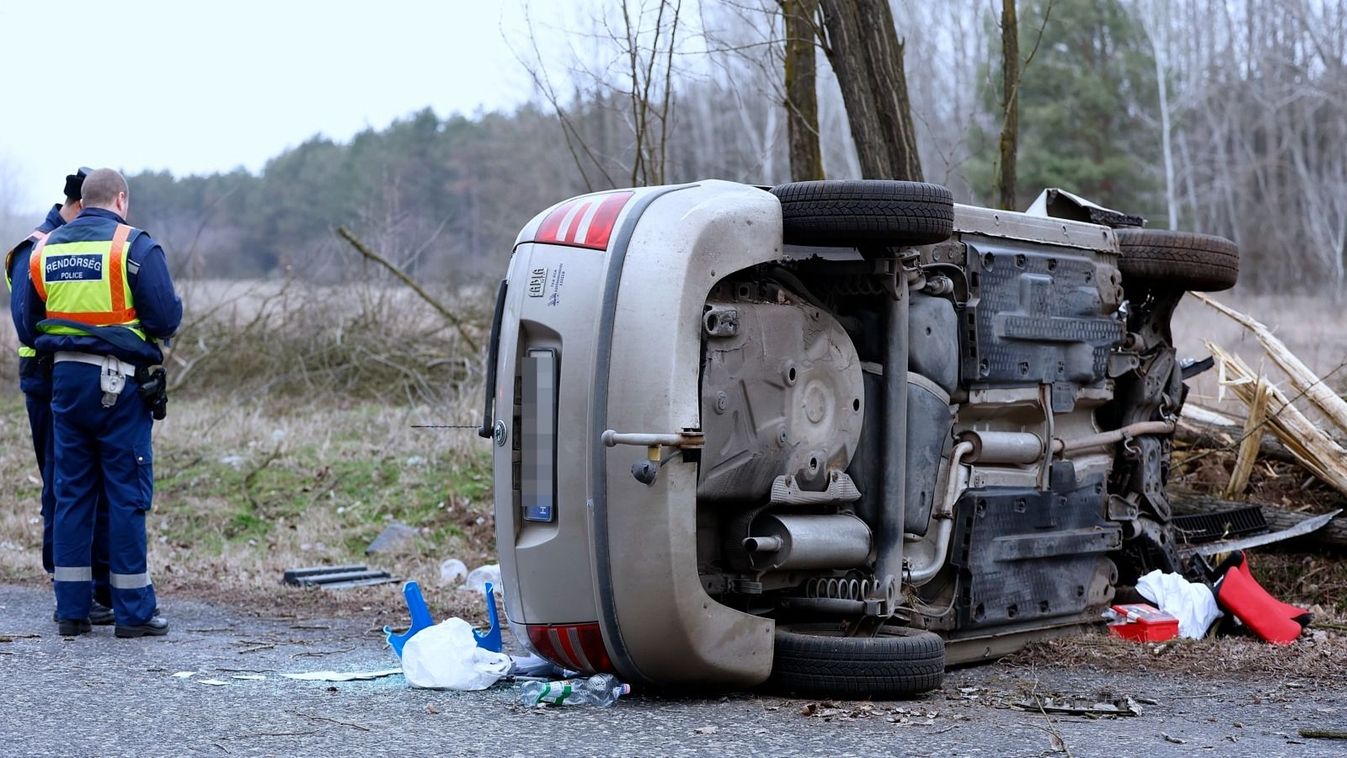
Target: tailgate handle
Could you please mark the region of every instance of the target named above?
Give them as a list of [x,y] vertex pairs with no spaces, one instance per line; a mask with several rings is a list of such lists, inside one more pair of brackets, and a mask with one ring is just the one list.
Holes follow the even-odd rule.
[[[685,453],[690,450],[700,450],[705,444],[705,435],[700,429],[688,429],[675,433],[621,433],[610,429],[602,432],[601,441],[607,447],[626,445],[646,448],[646,458],[633,464],[631,471],[634,478],[639,482],[647,486],[653,485],[658,474],[659,469],[668,459],[662,458],[662,447],[676,448],[679,452]],[[685,454],[684,460],[690,460]]]
[[499,284],[490,334],[486,371],[484,410],[482,424],[478,431],[479,437],[488,439],[494,436],[493,422],[494,418],[494,398],[497,381],[497,367],[501,326],[507,288],[507,280],[503,279]]

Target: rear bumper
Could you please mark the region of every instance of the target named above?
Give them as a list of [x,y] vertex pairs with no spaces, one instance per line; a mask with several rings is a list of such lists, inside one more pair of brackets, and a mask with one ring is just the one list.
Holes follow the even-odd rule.
[[[602,329],[611,334],[606,381],[596,381],[595,433],[611,428],[624,432],[675,433],[700,427],[699,377],[702,309],[711,286],[729,273],[781,257],[781,216],[777,199],[762,190],[720,182],[708,182],[658,198],[657,213],[647,213],[613,253]],[[616,447],[599,451],[592,474],[597,595],[601,605],[600,621],[617,667],[627,676],[665,685],[706,684],[749,686],[763,682],[771,672],[774,622],[718,604],[703,589],[697,566],[697,466],[678,457],[663,466],[654,484],[644,486],[631,475],[631,464],[645,455],[640,448]]]
[[[774,622],[717,604],[704,590],[696,565],[697,465],[677,458],[663,466],[652,486],[634,480],[630,465],[646,455],[641,447],[602,447],[603,430],[664,433],[699,428],[700,315],[710,286],[731,272],[781,257],[781,216],[778,202],[768,192],[724,181],[639,191],[619,222],[617,233],[606,254],[557,249],[548,245],[520,245],[511,266],[510,296],[502,329],[496,416],[508,425],[508,438],[530,439],[510,413],[519,358],[550,339],[559,345],[555,520],[552,524],[526,523],[515,484],[521,476],[514,444],[495,448],[497,535],[509,616],[525,627],[598,624],[612,667],[626,679],[668,686],[687,684],[749,686],[765,681],[771,670]],[[529,276],[566,261],[569,307],[547,309],[547,296],[528,302]],[[589,255],[582,270],[572,266],[580,254]],[[563,651],[561,665],[581,662]],[[558,649],[579,640],[555,639]]]

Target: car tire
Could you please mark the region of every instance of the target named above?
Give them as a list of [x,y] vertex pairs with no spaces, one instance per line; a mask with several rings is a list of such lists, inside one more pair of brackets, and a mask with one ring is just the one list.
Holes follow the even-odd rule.
[[778,691],[816,697],[898,699],[938,688],[942,683],[945,664],[944,641],[935,633],[903,627],[884,626],[875,637],[847,637],[839,623],[800,623],[788,625],[779,624],[775,635],[775,650],[770,685]]
[[782,208],[784,241],[788,244],[836,247],[869,247],[922,245],[943,241],[953,234],[953,200],[951,192],[943,186],[927,183],[885,180],[862,180],[858,181],[814,181],[789,183],[776,186],[770,191],[779,199]]
[[1120,252],[1118,267],[1124,277],[1124,288],[1131,282],[1147,286],[1158,285],[1192,291],[1219,291],[1229,289],[1237,282],[1239,267],[1239,252],[1235,243],[1222,237],[1178,231],[1123,228],[1116,231]]

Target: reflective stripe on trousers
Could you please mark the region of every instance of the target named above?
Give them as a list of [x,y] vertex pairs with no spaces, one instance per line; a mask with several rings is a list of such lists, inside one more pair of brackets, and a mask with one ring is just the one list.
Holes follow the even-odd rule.
[[55,566],[53,574],[54,580],[60,582],[92,582],[92,566],[76,567]]
[[135,574],[122,574],[111,572],[109,576],[109,584],[114,589],[127,590],[144,588],[151,586],[150,575],[148,571]]

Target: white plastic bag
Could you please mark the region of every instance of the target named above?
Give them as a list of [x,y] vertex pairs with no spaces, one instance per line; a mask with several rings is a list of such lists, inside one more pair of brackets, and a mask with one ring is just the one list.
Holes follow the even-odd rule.
[[1164,573],[1156,569],[1137,580],[1136,591],[1153,603],[1162,611],[1179,619],[1179,632],[1182,637],[1193,639],[1202,639],[1214,621],[1222,616],[1211,590],[1205,584],[1193,583],[1176,573]]
[[501,572],[498,564],[488,564],[477,568],[468,573],[464,581],[465,589],[476,592],[484,592],[486,583],[492,583],[498,593],[500,592]]
[[461,618],[451,618],[439,624],[419,631],[406,642],[402,654],[403,671],[407,680],[412,686],[422,688],[465,690],[481,690],[490,687],[509,672],[512,662],[508,655],[489,651],[477,646],[471,626]]

